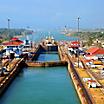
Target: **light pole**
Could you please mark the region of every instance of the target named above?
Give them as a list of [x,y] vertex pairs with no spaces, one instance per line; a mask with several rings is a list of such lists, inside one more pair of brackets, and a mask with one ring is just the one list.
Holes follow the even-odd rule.
[[10,19],[8,19],[8,37],[10,34]]
[[[7,21],[8,19],[8,39],[10,36],[10,19],[8,17]],[[9,48],[9,60],[10,58],[10,46]],[[10,39],[9,40],[10,42]]]
[[[80,17],[78,17],[77,19],[78,27],[78,31],[77,29],[78,35],[78,46],[80,42],[79,39],[79,27]],[[79,67],[79,45],[78,48],[78,54],[77,52],[78,60],[78,69]]]
[[79,34],[79,25],[80,17],[77,18],[78,26],[78,36]]

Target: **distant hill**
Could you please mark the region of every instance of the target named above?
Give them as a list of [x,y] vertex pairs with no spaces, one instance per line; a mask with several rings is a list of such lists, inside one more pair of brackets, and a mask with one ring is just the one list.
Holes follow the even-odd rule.
[[17,36],[25,34],[32,34],[33,31],[32,30],[20,29],[12,29],[8,30],[7,28],[0,28],[0,38],[2,38],[4,40],[8,40],[14,36]]

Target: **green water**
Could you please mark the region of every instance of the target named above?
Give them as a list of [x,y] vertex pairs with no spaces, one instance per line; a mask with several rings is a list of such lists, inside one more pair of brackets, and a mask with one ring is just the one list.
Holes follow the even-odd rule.
[[78,97],[74,88],[71,80],[67,71],[67,68],[65,67],[49,67],[45,68],[27,68],[22,70],[24,71],[20,73],[13,82],[5,93],[0,100],[0,104],[80,104]]
[[50,61],[59,61],[59,57],[58,54],[55,54],[53,53],[54,54],[50,53],[52,54],[45,53],[44,54],[40,54],[37,60],[38,61],[44,62],[47,61],[45,62]]

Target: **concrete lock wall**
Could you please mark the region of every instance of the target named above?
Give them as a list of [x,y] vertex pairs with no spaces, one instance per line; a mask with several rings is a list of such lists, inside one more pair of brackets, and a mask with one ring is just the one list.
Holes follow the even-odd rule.
[[59,61],[57,62],[26,62],[27,66],[30,67],[44,67],[49,66],[47,67],[60,66],[67,66],[67,62],[65,61]]
[[22,58],[13,68],[13,69],[9,74],[9,76],[8,74],[0,84],[0,97],[2,95],[5,90],[6,90],[9,85],[14,79],[16,76],[20,71],[23,67],[25,63],[24,62]]

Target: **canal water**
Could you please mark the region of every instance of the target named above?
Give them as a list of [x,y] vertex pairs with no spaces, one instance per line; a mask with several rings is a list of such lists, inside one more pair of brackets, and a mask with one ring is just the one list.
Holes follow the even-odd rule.
[[66,67],[47,67],[43,68],[41,67],[39,68],[25,68],[24,67],[23,72],[20,73],[13,82],[5,93],[0,100],[0,104],[80,104],[80,102],[77,95],[70,77],[69,75]]
[[54,61],[59,61],[59,57],[57,53],[43,53],[41,54],[40,54],[37,60],[37,61],[41,62]]
[[35,41],[37,43],[42,39],[44,39],[49,36],[53,36],[55,39],[56,40],[58,41],[63,40],[70,41],[74,40],[78,40],[78,39],[72,36],[66,36],[65,34],[61,34],[60,31],[56,30],[58,31],[50,31],[50,35],[49,32],[45,31],[41,31],[43,32],[39,31],[33,34],[30,34],[21,38],[22,40],[27,39],[32,40],[30,41]]

